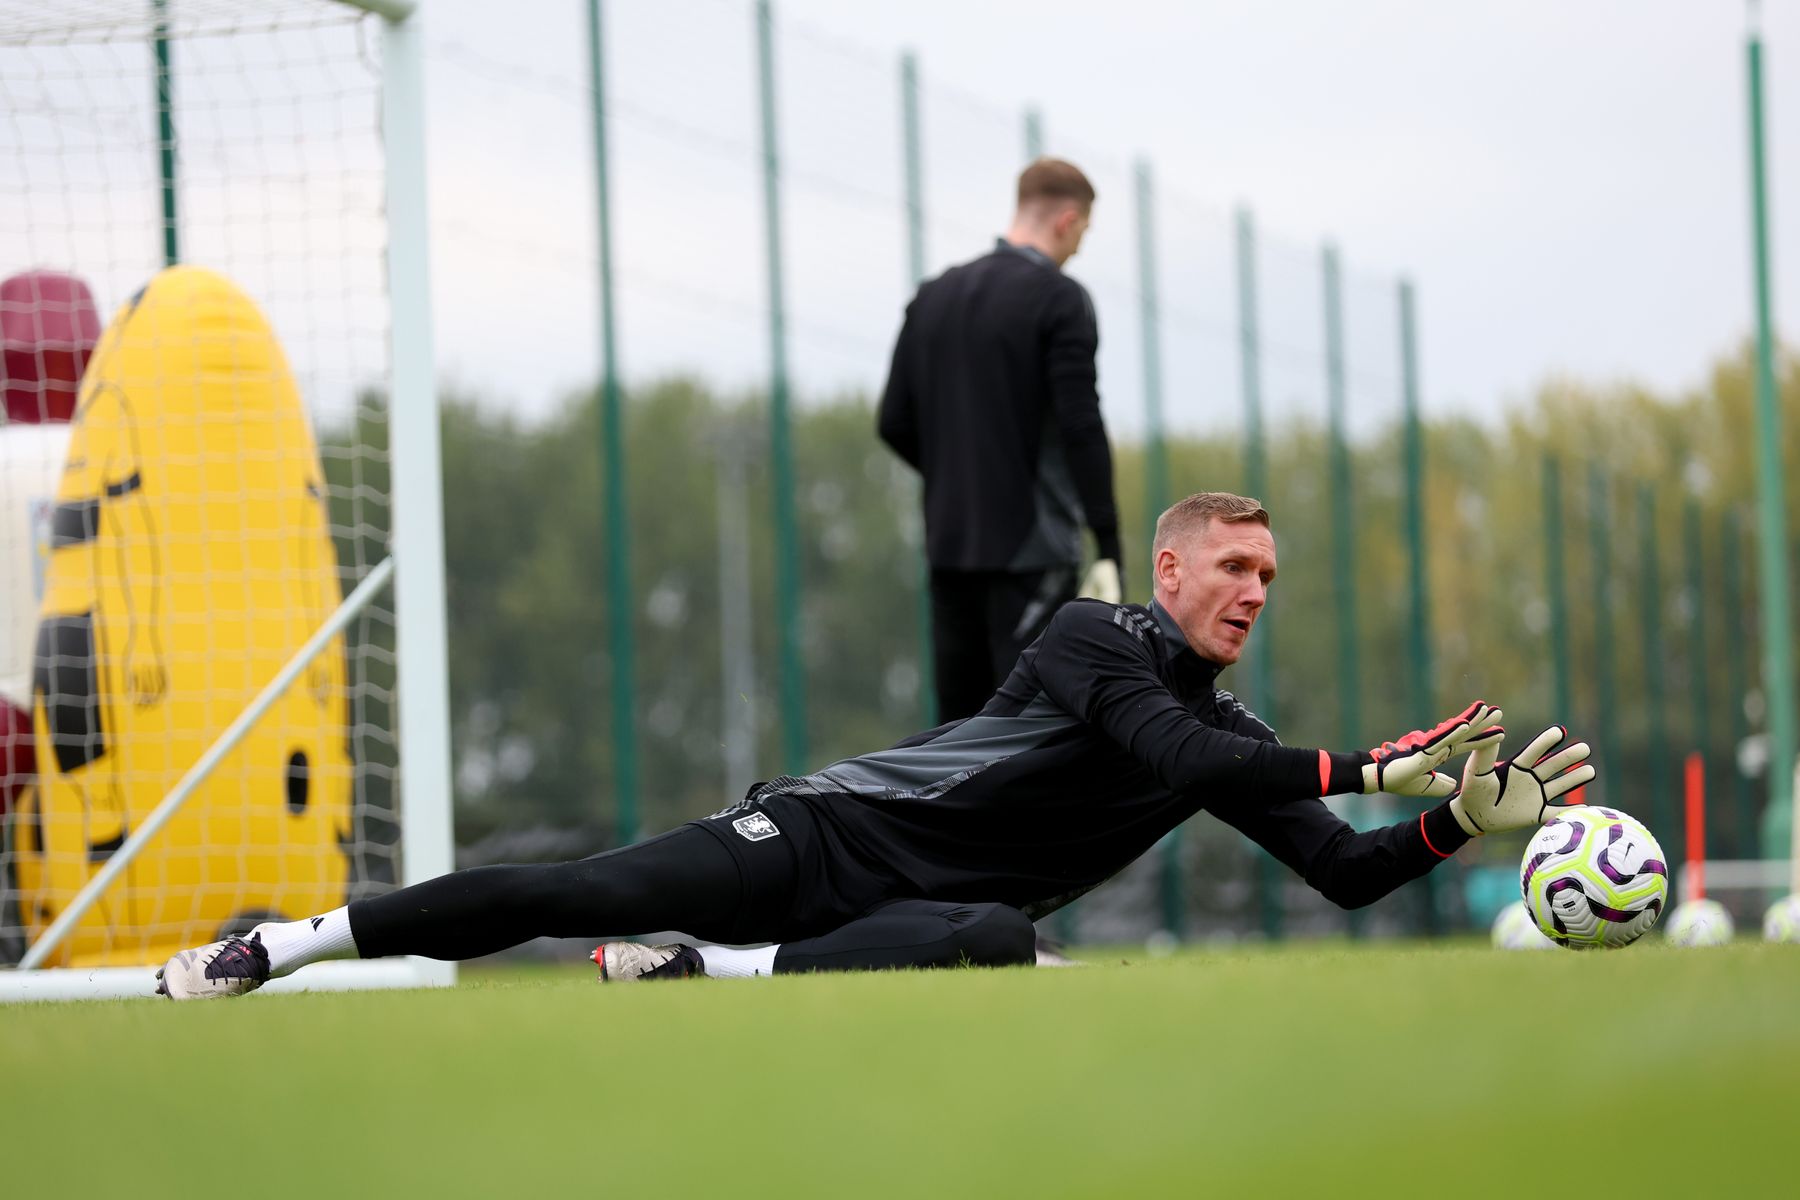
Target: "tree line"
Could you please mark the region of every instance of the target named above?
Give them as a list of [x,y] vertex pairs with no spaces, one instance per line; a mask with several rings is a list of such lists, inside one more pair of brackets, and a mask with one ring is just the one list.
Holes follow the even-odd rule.
[[[1358,431],[1348,499],[1327,492],[1329,441],[1322,424],[1290,423],[1268,439],[1267,496],[1283,568],[1267,612],[1273,694],[1255,696],[1242,666],[1222,679],[1294,744],[1336,745],[1345,729],[1368,745],[1482,697],[1503,704],[1518,735],[1559,719],[1591,741],[1610,727],[1603,798],[1646,817],[1659,777],[1674,797],[1683,754],[1705,752],[1717,847],[1741,853],[1763,783],[1737,772],[1741,738],[1761,728],[1754,550],[1753,372],[1748,351],[1721,357],[1700,386],[1672,396],[1635,386],[1553,381],[1495,423],[1441,414],[1425,420],[1425,532],[1433,669],[1433,711],[1415,712],[1408,685],[1408,563],[1399,426]],[[594,392],[571,396],[549,419],[527,423],[465,394],[443,401],[445,522],[457,837],[464,844],[515,829],[554,830],[597,850],[615,838],[598,411]],[[713,811],[754,781],[724,778],[726,706],[743,705],[756,731],[758,779],[780,772],[770,488],[762,397],[722,395],[697,379],[677,377],[629,390],[626,421],[637,720],[644,833]],[[874,439],[872,399],[848,394],[793,410],[808,738],[815,765],[889,744],[922,725],[919,606],[921,533],[915,477]],[[348,426],[323,431],[342,564],[374,562],[387,535],[382,508],[349,509],[350,494],[385,496],[385,418],[375,397]],[[719,532],[720,457],[729,453],[746,463],[754,688],[750,695],[723,695],[721,604]],[[1331,509],[1348,501],[1354,514],[1358,669],[1356,713],[1339,712],[1334,668],[1340,582],[1331,575]],[[1546,580],[1545,469],[1560,474],[1572,712],[1553,712],[1552,625],[1560,615]],[[1244,445],[1225,436],[1168,440],[1171,492],[1245,489]],[[1115,443],[1115,461],[1132,599],[1146,602],[1149,530],[1141,445]],[[1788,356],[1779,371],[1788,424],[1800,416],[1800,363]],[[1690,499],[1699,509],[1702,564],[1694,587],[1683,514]],[[1611,536],[1607,562],[1594,557],[1597,498]],[[363,643],[391,643],[391,627],[364,623]],[[1642,550],[1649,535],[1657,548],[1654,585]],[[1789,489],[1790,529],[1800,528],[1800,499]],[[1612,678],[1603,678],[1601,639],[1611,646]],[[1696,607],[1704,622],[1704,645],[1691,636]],[[1786,438],[1783,457],[1792,471],[1797,442]],[[1733,678],[1733,654],[1749,673]]]

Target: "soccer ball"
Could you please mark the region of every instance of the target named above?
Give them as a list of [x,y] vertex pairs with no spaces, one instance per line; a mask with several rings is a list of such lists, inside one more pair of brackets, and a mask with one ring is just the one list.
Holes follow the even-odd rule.
[[1734,924],[1728,912],[1719,902],[1709,899],[1698,899],[1678,905],[1671,911],[1665,935],[1670,944],[1686,947],[1708,947],[1728,944],[1734,936]]
[[1556,943],[1572,949],[1613,948],[1630,944],[1656,924],[1667,898],[1667,870],[1659,844],[1641,823],[1619,810],[1596,806],[1574,806],[1562,810],[1530,839],[1521,864],[1521,890],[1524,902],[1540,929]]
[[1502,909],[1494,920],[1491,937],[1493,946],[1498,949],[1509,950],[1529,950],[1552,949],[1556,944],[1543,934],[1523,902],[1515,901]]
[[1773,943],[1800,943],[1800,893],[1776,901],[1767,911],[1763,919],[1762,929],[1764,940]]

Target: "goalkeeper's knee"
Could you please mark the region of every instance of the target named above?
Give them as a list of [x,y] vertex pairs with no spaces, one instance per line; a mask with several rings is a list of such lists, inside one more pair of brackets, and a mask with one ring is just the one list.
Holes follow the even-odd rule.
[[994,903],[968,906],[969,920],[956,931],[955,940],[962,959],[973,965],[984,966],[1030,965],[1035,962],[1036,932],[1032,922],[1019,910],[1006,905]]

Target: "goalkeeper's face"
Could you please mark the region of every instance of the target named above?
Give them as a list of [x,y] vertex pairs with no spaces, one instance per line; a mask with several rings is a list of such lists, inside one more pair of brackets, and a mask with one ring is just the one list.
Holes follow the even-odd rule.
[[1202,529],[1158,551],[1156,567],[1157,597],[1179,625],[1191,648],[1203,659],[1225,666],[1238,661],[1267,598],[1267,591],[1276,574],[1276,551],[1272,534],[1266,526],[1252,522],[1229,522],[1213,519]]

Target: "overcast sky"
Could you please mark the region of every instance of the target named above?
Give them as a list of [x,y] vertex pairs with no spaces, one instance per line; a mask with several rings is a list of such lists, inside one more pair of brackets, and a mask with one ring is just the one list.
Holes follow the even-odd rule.
[[[1006,225],[1028,107],[1041,113],[1047,148],[1081,163],[1101,192],[1088,242],[1068,268],[1093,292],[1102,325],[1102,401],[1116,432],[1141,430],[1147,390],[1134,166],[1152,168],[1156,350],[1167,421],[1177,429],[1233,426],[1242,420],[1233,212],[1254,212],[1265,398],[1274,420],[1325,412],[1323,253],[1327,241],[1341,254],[1350,412],[1367,429],[1399,406],[1398,279],[1417,285],[1424,398],[1434,411],[1495,412],[1558,373],[1601,383],[1631,378],[1668,392],[1690,386],[1753,329],[1745,108],[1746,5],[1736,0],[1299,0],[1253,3],[776,0],[775,19],[788,360],[800,402],[877,389],[912,280],[907,252],[898,59],[909,48],[920,62],[926,273],[979,254]],[[494,405],[536,418],[596,377],[599,355],[595,194],[583,0],[426,0],[424,6],[435,317],[443,377]],[[352,29],[181,43],[176,60],[184,257],[225,269],[268,310],[315,404],[329,408],[379,372],[381,233],[374,75]],[[621,362],[630,381],[687,371],[736,391],[765,386],[771,355],[751,0],[607,0],[606,83]],[[35,264],[80,270],[110,313],[160,260],[147,67],[140,34],[110,44],[7,53],[0,74],[15,119],[0,134],[24,154],[0,221],[0,256],[8,271]],[[1794,341],[1800,318],[1800,159],[1800,1],[1764,4],[1776,318]]]
[[[1426,364],[1434,392],[1483,404],[1524,392],[1550,371],[1596,378],[1632,376],[1669,388],[1695,381],[1707,359],[1752,328],[1744,41],[1747,6],[1732,0],[1380,0],[1247,3],[979,4],[918,0],[863,12],[855,36],[878,45],[915,45],[938,77],[1042,103],[1051,122],[1091,142],[1156,153],[1161,173],[1201,196],[1251,203],[1265,223],[1302,239],[1333,235],[1358,262],[1412,275],[1421,293]],[[1800,316],[1800,116],[1800,5],[1783,1],[1763,5],[1778,311],[1790,332]],[[821,0],[786,0],[781,12],[821,25],[846,24],[846,6]]]
[[[1552,373],[1678,389],[1700,381],[1710,360],[1752,331],[1743,3],[1693,0],[1292,0],[1283,4],[926,0],[881,4],[783,0],[776,4],[793,366],[803,393],[876,386],[908,286],[902,241],[897,54],[916,51],[922,75],[929,270],[972,255],[1003,226],[1028,105],[1041,110],[1050,148],[1088,166],[1102,189],[1090,247],[1068,267],[1094,291],[1103,326],[1102,386],[1114,421],[1135,425],[1143,385],[1131,164],[1142,155],[1154,164],[1166,401],[1176,425],[1238,410],[1230,211],[1251,206],[1260,229],[1270,402],[1310,406],[1323,389],[1319,245],[1331,239],[1346,261],[1350,368],[1358,404],[1386,407],[1398,371],[1392,283],[1408,275],[1419,289],[1422,371],[1431,405],[1483,410],[1519,399]],[[504,28],[484,0],[432,0],[429,11],[435,269],[444,364],[453,378],[531,412],[593,371],[592,179],[583,151],[581,3],[509,4]],[[608,63],[624,365],[633,378],[688,366],[729,384],[755,385],[768,363],[750,4],[744,0],[608,5]],[[1791,333],[1800,318],[1800,208],[1783,202],[1800,180],[1800,3],[1763,6],[1777,319]]]

